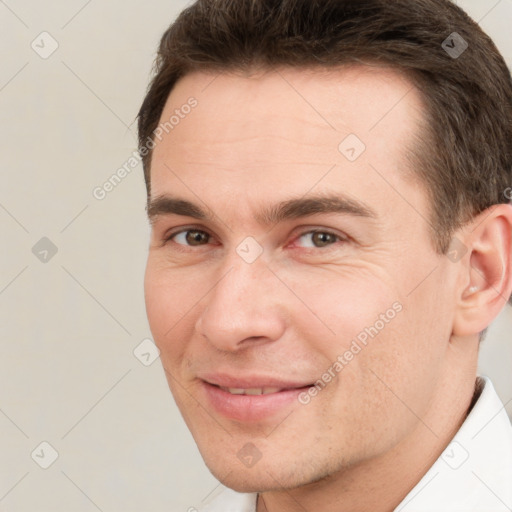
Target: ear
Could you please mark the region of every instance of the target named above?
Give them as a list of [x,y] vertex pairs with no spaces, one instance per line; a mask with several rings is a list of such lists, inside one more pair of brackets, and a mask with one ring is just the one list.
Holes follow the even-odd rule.
[[506,304],[512,294],[512,204],[499,204],[491,207],[474,218],[464,229],[464,234],[460,236],[468,250],[462,267],[461,285],[457,292],[457,302],[454,319],[453,334],[457,336],[466,336],[481,333],[495,319]]

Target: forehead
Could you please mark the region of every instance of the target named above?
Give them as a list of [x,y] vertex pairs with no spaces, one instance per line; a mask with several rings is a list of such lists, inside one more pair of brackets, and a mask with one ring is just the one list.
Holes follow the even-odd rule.
[[[420,94],[407,79],[392,69],[375,66],[353,66],[336,69],[306,69],[284,68],[247,75],[239,73],[194,73],[187,75],[178,82],[167,100],[159,124],[165,128],[157,140],[152,159],[151,183],[152,197],[169,192],[169,187],[183,188],[185,182],[196,192],[207,196],[209,191],[232,193],[240,189],[247,196],[274,196],[285,187],[291,194],[303,194],[317,181],[320,188],[344,187],[356,195],[361,195],[361,187],[371,190],[382,183],[381,172],[392,183],[403,178],[408,171],[407,149],[418,132],[418,121],[422,116],[422,104]],[[327,172],[335,166],[335,173]],[[194,103],[194,108],[183,107]]]

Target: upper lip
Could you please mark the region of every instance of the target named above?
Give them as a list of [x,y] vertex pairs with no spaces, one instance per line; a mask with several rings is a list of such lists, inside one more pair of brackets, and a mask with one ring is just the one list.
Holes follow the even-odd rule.
[[203,381],[216,386],[228,388],[246,389],[265,388],[294,389],[306,387],[312,385],[310,382],[302,382],[290,380],[285,380],[269,376],[255,375],[234,376],[225,374],[205,374],[199,376]]

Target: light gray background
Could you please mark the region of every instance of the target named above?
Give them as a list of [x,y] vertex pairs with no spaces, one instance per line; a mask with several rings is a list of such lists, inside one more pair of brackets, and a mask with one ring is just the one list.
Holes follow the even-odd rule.
[[[178,0],[143,2],[64,0],[49,2],[30,0],[0,0],[0,78],[1,146],[0,230],[2,237],[0,275],[0,511],[185,511],[198,504],[219,485],[207,471],[170,395],[159,360],[147,367],[132,354],[135,348],[150,335],[143,302],[143,276],[149,231],[144,210],[145,192],[140,164],[102,200],[95,199],[92,192],[128,161],[136,147],[135,117],[146,87],[157,43],[164,30],[187,2]],[[490,376],[507,408],[512,414],[512,309],[508,306],[493,326],[481,352],[480,372]],[[508,63],[512,63],[512,0],[491,1],[458,1],[494,39]],[[59,251],[43,263],[31,249],[43,237],[49,238]],[[40,467],[52,455],[41,442],[51,443],[59,457],[47,470]],[[43,59],[30,45],[43,54],[51,49],[52,39],[58,43],[57,51]],[[45,30],[52,36],[39,36]]]

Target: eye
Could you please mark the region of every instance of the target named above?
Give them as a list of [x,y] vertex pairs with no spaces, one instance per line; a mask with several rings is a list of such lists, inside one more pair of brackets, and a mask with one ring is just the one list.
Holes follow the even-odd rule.
[[347,240],[335,234],[328,231],[314,230],[302,234],[296,240],[303,241],[303,247],[310,248],[320,248],[332,245],[338,241],[345,241]]
[[210,238],[209,234],[203,231],[195,229],[188,229],[172,234],[166,238],[166,242],[172,240],[180,245],[191,246],[195,246],[204,245],[208,243]]

